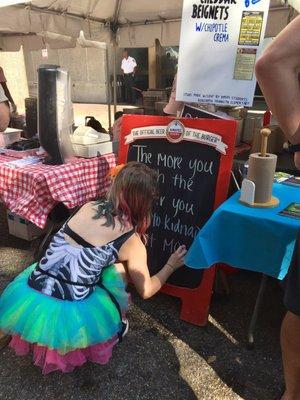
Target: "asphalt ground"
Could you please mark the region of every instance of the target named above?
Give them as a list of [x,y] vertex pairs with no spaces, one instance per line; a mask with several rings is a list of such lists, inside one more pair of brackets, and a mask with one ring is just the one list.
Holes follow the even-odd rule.
[[[143,301],[133,292],[133,304],[129,313],[130,330],[123,343],[116,346],[111,361],[105,366],[87,364],[71,374],[53,373],[44,377],[38,368],[32,364],[30,357],[16,357],[8,347],[0,351],[0,399],[10,400],[57,400],[71,399],[82,400],[134,400],[138,399],[155,400],[187,400],[192,399],[215,400],[243,399],[248,400],[278,400],[283,386],[279,338],[280,325],[284,312],[281,288],[275,280],[269,280],[256,331],[256,347],[251,351],[246,348],[247,331],[259,285],[260,278],[258,274],[244,272],[229,276],[231,292],[229,296],[215,295],[211,307],[209,322],[204,329],[179,321],[180,300],[160,294],[149,300]],[[24,268],[30,264],[37,242],[29,243],[13,237],[8,234],[4,209],[0,207],[0,291]]]

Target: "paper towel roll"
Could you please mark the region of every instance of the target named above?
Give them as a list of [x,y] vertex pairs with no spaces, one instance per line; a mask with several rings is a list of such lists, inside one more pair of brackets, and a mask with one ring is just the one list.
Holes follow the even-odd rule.
[[270,201],[272,197],[272,191],[275,171],[276,171],[277,156],[273,154],[267,154],[267,156],[263,157],[258,153],[254,153],[250,155],[249,162],[249,166],[248,171],[247,178],[255,183],[255,203],[265,203]]

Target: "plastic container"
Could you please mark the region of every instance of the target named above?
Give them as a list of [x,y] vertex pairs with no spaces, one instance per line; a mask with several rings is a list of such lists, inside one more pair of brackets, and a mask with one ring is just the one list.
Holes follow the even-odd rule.
[[109,141],[105,142],[88,145],[85,145],[73,143],[73,147],[75,152],[76,157],[91,158],[112,153],[114,149],[114,147],[113,142]]
[[1,132],[0,135],[0,149],[2,146],[2,148],[7,146],[11,144],[20,140],[22,131],[18,129],[11,128],[7,128],[5,132]]

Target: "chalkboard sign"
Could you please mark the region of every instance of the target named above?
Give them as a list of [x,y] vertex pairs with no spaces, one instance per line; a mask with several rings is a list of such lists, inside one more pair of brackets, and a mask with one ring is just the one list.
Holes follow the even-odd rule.
[[[171,143],[166,140],[138,140],[130,146],[127,159],[129,161],[147,162],[148,165],[159,172],[159,199],[153,210],[152,224],[149,230],[148,253],[150,272],[153,274],[159,271],[166,263],[168,259],[178,246],[184,244],[189,248],[198,232],[212,213],[214,208],[215,191],[220,161],[220,153],[213,148],[203,145],[196,146],[179,143]],[[186,268],[177,270],[167,282],[180,286],[194,288],[198,286],[201,280],[202,271]],[[187,146],[182,154],[183,146]]]
[[[199,230],[207,221],[216,207],[226,199],[233,159],[236,125],[235,121],[204,119],[176,119],[169,117],[135,116],[123,116],[122,131],[119,155],[119,162],[139,161],[158,171],[159,177],[159,198],[153,210],[152,224],[148,231],[149,238],[147,248],[150,273],[154,274],[163,267],[172,253],[182,244],[190,247]],[[186,297],[188,288],[192,292],[197,288],[201,287],[204,272],[183,267],[170,276],[167,286],[178,288],[179,298],[181,289]],[[177,295],[173,290],[171,294]]]

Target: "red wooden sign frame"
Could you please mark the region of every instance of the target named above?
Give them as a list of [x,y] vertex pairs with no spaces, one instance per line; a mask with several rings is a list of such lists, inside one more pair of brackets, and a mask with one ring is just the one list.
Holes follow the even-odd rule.
[[[226,200],[231,174],[231,170],[233,161],[235,140],[237,125],[234,120],[193,119],[153,116],[124,115],[122,122],[122,130],[120,140],[118,163],[126,163],[127,159],[129,146],[125,144],[125,138],[134,129],[155,126],[168,126],[172,120],[179,120],[187,128],[202,130],[220,135],[223,142],[227,145],[226,154],[221,154],[219,171],[217,179],[214,207],[215,209]],[[204,270],[202,280],[199,286],[194,289],[180,287],[168,284],[164,285],[161,291],[167,294],[181,298],[182,304],[180,318],[185,321],[200,326],[206,325],[208,316],[215,273],[215,266],[211,268]]]

